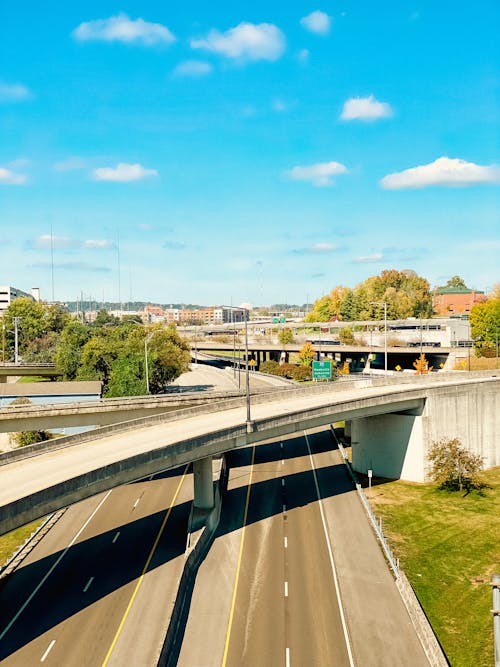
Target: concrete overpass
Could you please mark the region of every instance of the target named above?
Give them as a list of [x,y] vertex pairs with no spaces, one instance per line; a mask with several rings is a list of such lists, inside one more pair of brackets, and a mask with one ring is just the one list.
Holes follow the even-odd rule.
[[350,422],[353,442],[353,465],[358,470],[373,469],[377,475],[423,481],[426,475],[426,453],[431,443],[443,437],[457,437],[471,450],[484,456],[486,467],[500,465],[500,378],[493,377],[439,381],[422,376],[414,383],[388,386],[340,389],[336,383],[254,397],[252,407],[252,423],[247,425],[244,399],[236,398],[221,405],[212,403],[168,414],[131,421],[13,451],[0,456],[0,533],[6,532],[55,510],[119,485],[190,462],[194,463],[195,505],[203,509],[211,508],[213,501],[211,458],[235,448],[342,420]]
[[[348,360],[351,372],[359,372],[371,369],[383,370],[385,362],[384,355],[384,348],[359,345],[355,346],[349,345],[326,344],[314,344],[316,359],[325,358],[336,359],[338,366]],[[249,359],[255,361],[255,369],[259,369],[261,363],[269,360],[289,362],[291,355],[296,355],[303,346],[303,342],[283,345],[272,343],[249,342]],[[244,366],[244,351],[240,344],[234,351],[232,343],[221,343],[204,340],[191,343],[192,350],[194,354],[201,352],[215,355],[221,351],[220,357],[232,363],[232,355],[235,350],[235,360]],[[397,366],[409,370],[414,370],[413,363],[420,355],[420,347],[399,347],[388,347],[388,370],[394,370]],[[436,371],[444,367],[453,349],[426,345],[421,349],[430,364]]]
[[8,377],[27,376],[47,377],[53,379],[62,376],[62,373],[57,370],[54,364],[11,364],[7,363],[3,364],[0,363],[0,383],[6,383]]

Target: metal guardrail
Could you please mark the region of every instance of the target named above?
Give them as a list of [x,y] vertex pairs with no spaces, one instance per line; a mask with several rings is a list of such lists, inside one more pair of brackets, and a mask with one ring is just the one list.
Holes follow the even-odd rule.
[[333,427],[330,428],[337,443],[339,450],[348,469],[350,475],[356,487],[358,494],[368,516],[378,539],[383,549],[387,559],[396,579],[400,577],[399,563],[399,559],[394,556],[390,547],[387,539],[384,535],[382,529],[382,518],[375,515],[371,507],[354,470],[353,469],[343,446],[337,438]]

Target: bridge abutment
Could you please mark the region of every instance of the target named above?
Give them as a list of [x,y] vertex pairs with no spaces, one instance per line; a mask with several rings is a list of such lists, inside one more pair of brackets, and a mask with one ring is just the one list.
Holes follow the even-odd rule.
[[212,456],[207,457],[194,461],[193,466],[194,490],[194,507],[205,510],[214,508],[214,493],[213,486],[212,463]]
[[408,414],[385,414],[351,420],[352,465],[356,471],[366,474],[370,468],[375,476],[418,482],[423,482],[425,478],[425,460],[422,417]]

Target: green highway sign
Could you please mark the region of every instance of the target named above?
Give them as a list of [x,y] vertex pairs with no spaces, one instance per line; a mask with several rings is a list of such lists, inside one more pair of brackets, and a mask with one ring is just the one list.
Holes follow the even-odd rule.
[[331,379],[331,361],[312,361],[312,379]]

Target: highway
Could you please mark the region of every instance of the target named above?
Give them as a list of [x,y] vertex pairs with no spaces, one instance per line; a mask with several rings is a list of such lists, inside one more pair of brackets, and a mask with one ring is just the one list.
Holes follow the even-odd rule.
[[192,497],[192,481],[183,468],[158,475],[152,479],[116,488],[68,508],[62,517],[0,589],[0,662],[7,667],[22,667],[41,663],[59,667],[108,666],[138,666],[155,665],[161,649],[184,560],[188,518]]
[[357,667],[430,667],[355,493],[328,432],[322,431],[230,453],[231,473],[220,524],[212,549],[199,570],[178,663],[180,667],[304,666]]

